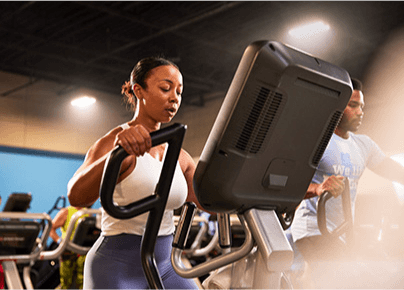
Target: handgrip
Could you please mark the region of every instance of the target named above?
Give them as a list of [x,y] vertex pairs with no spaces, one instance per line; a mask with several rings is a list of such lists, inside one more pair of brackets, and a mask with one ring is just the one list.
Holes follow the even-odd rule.
[[334,196],[329,192],[325,192],[319,196],[317,203],[317,219],[318,227],[322,235],[327,236],[331,235],[331,233],[328,229],[327,227],[326,216],[325,205],[328,200]]
[[183,207],[179,221],[173,241],[172,246],[183,250],[185,248],[185,244],[187,240],[194,216],[195,212],[196,206],[194,203],[190,202],[186,202]]
[[219,235],[219,244],[222,249],[226,248],[230,248],[232,245],[231,229],[230,220],[230,215],[227,213],[218,213],[217,216],[218,227]]
[[[156,194],[145,198],[124,206],[120,206],[113,203],[113,195],[123,160],[129,155],[119,144],[110,154],[106,161],[100,187],[100,197],[101,205],[108,214],[117,219],[129,219],[148,211],[155,207],[156,203],[158,203],[159,196]],[[160,179],[167,178],[168,173],[164,171],[170,161],[175,166],[179,155],[171,156],[170,152],[177,150],[181,147],[184,134],[187,126],[177,123],[160,130],[152,132],[150,134],[152,142],[152,147],[168,142],[169,146]],[[172,148],[173,146],[177,148]]]
[[337,238],[346,232],[348,242],[350,242],[353,237],[353,220],[351,203],[350,190],[349,180],[345,177],[345,187],[341,195],[342,202],[342,206],[344,217],[344,221],[337,228],[332,231],[328,230],[327,226],[325,205],[327,201],[333,197],[330,192],[324,192],[319,198],[317,202],[317,223],[321,234],[327,237],[333,237]]

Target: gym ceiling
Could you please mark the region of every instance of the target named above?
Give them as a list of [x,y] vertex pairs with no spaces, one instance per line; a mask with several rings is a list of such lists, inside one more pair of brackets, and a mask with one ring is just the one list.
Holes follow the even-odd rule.
[[[374,54],[389,34],[404,24],[404,2],[316,2],[238,1],[234,2],[150,1],[110,1],[106,2],[42,1],[37,2],[1,1],[0,6],[0,71],[27,77],[0,90],[0,97],[11,97],[20,90],[28,88],[43,80],[57,82],[57,94],[61,96],[68,91],[84,88],[95,89],[115,96],[120,94],[120,86],[127,79],[136,61],[143,57],[151,55],[162,55],[171,59],[178,64],[183,74],[185,87],[182,102],[187,105],[201,106],[211,98],[223,97],[228,87],[243,52],[247,45],[253,41],[265,39],[283,42],[347,69],[352,76],[361,78]],[[330,37],[319,42],[292,39],[288,33],[293,27],[317,20],[325,21],[330,27]]]

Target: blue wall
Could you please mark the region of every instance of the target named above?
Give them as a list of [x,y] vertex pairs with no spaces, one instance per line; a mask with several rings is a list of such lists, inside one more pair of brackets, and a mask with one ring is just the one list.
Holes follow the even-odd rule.
[[[84,159],[84,155],[78,155],[26,149],[5,147],[0,147],[0,195],[2,198],[2,202],[0,206],[0,211],[2,211],[9,195],[14,192],[30,192],[32,195],[31,208],[26,212],[37,213],[48,212],[52,207],[59,196],[66,196],[66,205],[70,205],[67,199],[67,183],[82,163]],[[92,206],[97,209],[101,206],[99,200]],[[55,211],[51,215],[52,219],[57,212]],[[60,201],[59,206],[63,205]]]

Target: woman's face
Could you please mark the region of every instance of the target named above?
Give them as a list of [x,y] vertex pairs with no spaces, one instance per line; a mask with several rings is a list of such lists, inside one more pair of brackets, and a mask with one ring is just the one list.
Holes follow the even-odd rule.
[[183,82],[182,75],[176,67],[169,65],[165,65],[154,68],[150,71],[145,82],[147,88],[143,88],[136,84],[134,90],[139,100],[139,116],[145,114],[154,121],[158,123],[167,123],[175,116],[181,103],[181,96],[183,89]]

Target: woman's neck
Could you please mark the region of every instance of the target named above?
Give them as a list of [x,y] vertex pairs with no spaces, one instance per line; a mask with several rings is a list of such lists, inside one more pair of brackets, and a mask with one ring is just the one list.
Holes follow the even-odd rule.
[[149,132],[152,132],[160,129],[161,125],[161,123],[146,119],[139,117],[141,116],[135,116],[129,123],[128,121],[129,126],[134,126],[138,124],[140,124],[144,126]]

